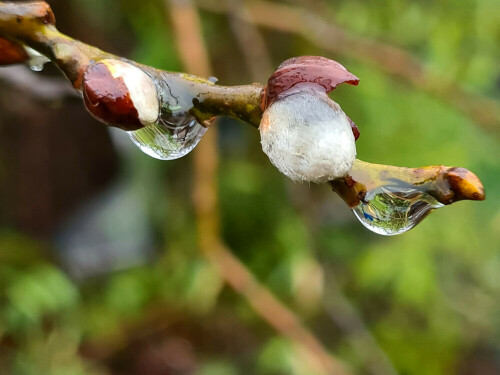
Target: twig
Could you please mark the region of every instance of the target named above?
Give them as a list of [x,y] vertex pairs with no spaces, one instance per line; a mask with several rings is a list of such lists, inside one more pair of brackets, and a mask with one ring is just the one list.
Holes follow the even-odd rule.
[[[55,18],[48,4],[44,2],[20,3],[8,3],[0,1],[0,38],[7,40],[9,52],[16,44],[21,45],[25,44],[46,55],[64,72],[77,91],[82,91],[83,73],[92,65],[104,59],[126,60],[75,40],[59,32],[55,26]],[[258,127],[262,116],[261,101],[263,87],[258,84],[238,86],[221,86],[215,85],[205,79],[180,73],[165,72],[127,60],[129,64],[134,64],[154,77],[158,85],[157,90],[168,96],[171,87],[177,88],[192,106],[186,110],[193,114],[201,123],[206,123],[215,116],[226,115],[237,118]],[[364,43],[356,44],[353,38],[349,39],[345,33],[324,23],[317,17],[297,8],[258,1],[252,4],[254,21],[263,20],[273,26],[303,32],[308,19],[312,18],[318,21],[308,26],[319,33],[330,30],[332,34],[327,34],[318,40],[329,43],[324,47],[338,48],[350,53]],[[440,176],[450,184],[444,186],[445,190],[437,190],[438,195],[445,199],[442,203],[446,204],[463,199],[484,200],[483,188],[477,177],[468,171],[454,168],[438,168],[436,178]],[[363,178],[344,178],[336,181],[333,186],[336,192],[344,192],[343,198],[350,205],[361,198],[355,194],[363,192],[366,184]],[[358,172],[383,172],[387,170],[396,171],[398,175],[411,180],[412,169],[396,168],[388,166],[372,165],[357,160]],[[417,78],[421,77],[421,72],[407,53],[391,49],[393,56],[399,54],[404,64],[398,64],[393,67],[405,67],[409,69],[406,74],[417,73]],[[206,58],[200,54],[191,57],[189,47],[192,41],[188,38],[179,41],[191,65]],[[465,108],[480,108],[464,98],[458,89],[453,97]],[[184,10],[174,20],[184,20],[189,24],[191,15]],[[109,125],[121,127],[120,121],[115,121]],[[482,114],[486,116],[493,114],[487,108]],[[450,193],[456,194],[452,200],[446,199]],[[390,54],[388,49],[385,55],[379,58],[384,59]],[[175,0],[176,4],[183,5],[182,0]],[[206,74],[209,70],[208,65],[203,68]],[[359,56],[367,56],[360,49]],[[327,38],[338,38],[337,43]],[[254,16],[265,15],[261,20]],[[174,21],[183,26],[184,22]],[[212,131],[207,137],[214,136]],[[273,20],[265,18],[271,16]]]
[[227,283],[237,292],[245,298],[257,314],[279,333],[290,340],[301,349],[300,353],[305,361],[319,374],[349,375],[350,373],[341,361],[329,354],[320,342],[310,331],[306,329],[295,314],[281,302],[263,285],[259,283],[242,263],[224,246],[220,246],[216,251],[212,251],[210,255],[211,260],[216,264]]

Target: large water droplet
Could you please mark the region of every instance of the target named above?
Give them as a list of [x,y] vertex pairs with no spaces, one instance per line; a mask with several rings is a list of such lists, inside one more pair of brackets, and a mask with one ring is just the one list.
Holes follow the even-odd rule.
[[160,120],[158,123],[146,126],[146,127],[136,131],[129,132],[129,135],[133,142],[145,153],[155,158],[163,160],[170,160],[179,158],[190,152],[198,143],[206,131],[207,128],[198,123],[194,117],[190,116],[180,118],[184,121],[179,124],[169,124]]
[[394,184],[381,186],[367,192],[365,196],[357,206],[353,207],[353,211],[356,216],[363,225],[370,230],[378,234],[390,236],[403,233],[413,228],[427,216],[431,210],[445,206],[430,195],[413,187]]
[[163,72],[152,70],[144,70],[153,80],[157,88],[160,104],[160,116],[156,123],[135,131],[128,132],[131,139],[143,152],[157,159],[166,160],[181,158],[193,150],[207,130],[206,126],[202,125],[190,111],[193,106],[193,101],[197,93],[192,91],[190,86],[186,84],[184,76],[173,77]]

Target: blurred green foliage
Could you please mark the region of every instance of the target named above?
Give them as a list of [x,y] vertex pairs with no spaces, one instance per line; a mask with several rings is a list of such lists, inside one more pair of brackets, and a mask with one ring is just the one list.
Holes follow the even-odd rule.
[[[500,372],[500,201],[499,127],[493,135],[449,104],[352,57],[334,56],[296,36],[267,29],[262,32],[275,66],[285,57],[318,53],[340,61],[362,80],[358,87],[341,87],[332,94],[361,130],[357,157],[366,161],[405,166],[440,164],[463,166],[475,172],[484,181],[488,200],[480,203],[462,202],[438,211],[409,233],[395,237],[380,237],[364,229],[344,205],[326,186],[294,185],[273,168],[260,150],[258,131],[226,119],[219,122],[220,165],[219,194],[224,240],[256,277],[296,312],[334,355],[345,360],[356,374],[378,374],[371,359],[374,352],[385,353],[399,375],[496,374]],[[121,178],[145,208],[154,238],[153,253],[134,265],[115,266],[103,274],[74,279],[57,259],[57,242],[35,239],[14,226],[0,230],[0,374],[187,374],[210,375],[257,374],[311,374],[292,343],[268,327],[239,296],[225,287],[219,275],[198,252],[194,216],[190,200],[191,156],[168,162],[156,161],[135,150],[123,153]],[[433,1],[386,0],[375,2],[356,0],[306,2],[298,0],[284,2],[321,11],[321,16],[360,37],[382,41],[411,52],[430,71],[445,81],[457,81],[466,91],[499,100],[500,18],[497,0]],[[183,70],[173,42],[168,7],[160,0],[135,1],[129,0],[67,0],[71,14],[64,14],[64,5],[55,8],[58,20],[79,14],[79,23],[90,25],[88,41],[93,35],[132,59],[167,70]],[[217,78],[225,85],[252,81],[226,16],[201,11],[205,38]],[[364,322],[353,326],[331,318],[326,309],[329,300],[336,301],[340,292]],[[127,205],[107,219],[112,221],[137,214]],[[352,317],[333,302],[331,312],[347,319]],[[360,331],[373,336],[373,341],[362,340]],[[362,342],[366,350],[361,352],[355,342]]]

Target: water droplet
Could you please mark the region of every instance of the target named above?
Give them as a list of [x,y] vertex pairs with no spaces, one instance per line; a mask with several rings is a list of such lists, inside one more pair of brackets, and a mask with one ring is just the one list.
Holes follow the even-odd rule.
[[207,129],[190,116],[182,117],[182,123],[178,124],[168,123],[160,120],[158,123],[149,125],[137,131],[128,132],[131,139],[143,152],[155,158],[163,160],[170,160],[179,158],[190,152],[199,142]]
[[214,84],[216,84],[218,82],[218,78],[212,76],[208,78],[208,82],[209,81]]
[[39,72],[43,70],[44,66],[44,64],[36,64],[30,63],[28,66],[30,70],[34,71],[35,72]]
[[357,206],[353,207],[353,211],[356,216],[363,225],[370,230],[378,234],[387,236],[401,234],[413,228],[420,222],[434,209],[445,206],[433,197],[417,188],[410,186],[400,186],[395,184],[381,186],[367,192],[365,196]]
[[31,70],[35,72],[39,72],[43,70],[44,66],[47,62],[51,61],[46,57],[30,47],[24,46],[24,47],[30,58],[26,63]]
[[170,160],[183,157],[195,148],[207,130],[206,126],[202,125],[190,111],[193,106],[193,100],[197,93],[191,91],[190,87],[186,85],[183,76],[175,77],[156,70],[144,70],[153,80],[157,89],[160,105],[160,116],[156,123],[148,125],[139,130],[128,132],[131,139],[142,151],[148,155],[161,160]]

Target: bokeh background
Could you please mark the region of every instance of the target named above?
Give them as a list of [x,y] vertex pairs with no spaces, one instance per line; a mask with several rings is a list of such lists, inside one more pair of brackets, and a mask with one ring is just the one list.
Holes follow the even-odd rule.
[[101,48],[162,69],[215,75],[221,84],[264,83],[274,67],[287,58],[299,55],[322,55],[339,61],[362,80],[358,87],[341,86],[331,94],[361,129],[357,157],[366,161],[405,166],[443,165],[462,166],[476,172],[486,186],[486,202],[461,202],[435,212],[412,231],[396,237],[382,237],[367,231],[328,186],[294,184],[279,173],[261,152],[258,132],[253,127],[223,118],[205,136],[195,152],[177,161],[158,161],[141,153],[122,131],[113,131],[92,119],[53,66],[47,65],[42,73],[31,73],[24,67],[0,68],[0,374],[128,375],[193,374],[199,375],[276,374],[473,375],[500,374],[500,145],[500,14],[496,0],[415,1],[403,0],[362,1],[358,0],[209,1],[153,0],[51,0],[60,31]]

